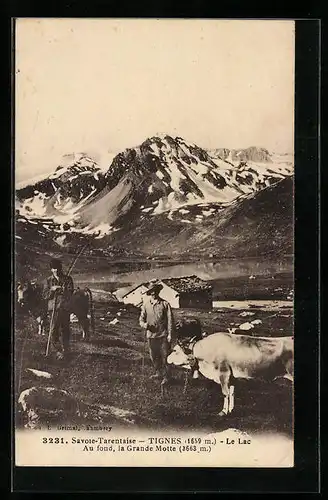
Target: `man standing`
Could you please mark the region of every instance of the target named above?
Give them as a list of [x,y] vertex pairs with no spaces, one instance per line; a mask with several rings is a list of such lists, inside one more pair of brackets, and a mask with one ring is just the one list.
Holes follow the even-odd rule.
[[146,330],[146,335],[148,343],[151,360],[155,369],[155,374],[150,378],[162,378],[163,384],[168,382],[168,376],[167,357],[169,353],[169,348],[174,332],[174,320],[172,310],[170,304],[159,296],[159,294],[163,287],[160,283],[153,283],[145,294],[149,299],[144,301],[142,306],[139,320],[140,326]]
[[44,297],[48,304],[48,309],[49,313],[53,318],[51,330],[49,333],[58,358],[61,359],[69,352],[70,330],[70,303],[74,289],[73,281],[71,277],[63,273],[61,261],[57,259],[52,259],[50,265],[52,274],[46,281],[44,288]]

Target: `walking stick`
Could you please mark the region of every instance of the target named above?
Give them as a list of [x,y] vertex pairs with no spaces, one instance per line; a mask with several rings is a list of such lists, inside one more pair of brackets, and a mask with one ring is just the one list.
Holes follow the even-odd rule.
[[51,320],[49,330],[48,338],[47,343],[45,356],[48,357],[49,354],[50,342],[51,339],[53,326],[55,313],[57,300],[57,293],[55,292],[53,309],[52,312]]
[[67,276],[71,276],[70,275],[78,259],[84,250],[88,245],[88,243],[87,242],[77,254],[74,258],[69,269],[67,273]]
[[142,366],[142,377],[144,374],[145,359],[146,351],[146,335],[147,331],[145,330],[144,336],[143,349]]
[[88,296],[89,305],[90,319],[90,325],[91,333],[94,338],[95,334],[95,322],[94,305],[92,293],[90,289],[86,287],[85,290],[85,291]]
[[22,345],[20,360],[20,366],[18,380],[18,392],[20,392],[21,382],[22,375],[22,371],[24,355],[25,348],[27,337],[28,331],[26,328],[25,336],[24,334]]

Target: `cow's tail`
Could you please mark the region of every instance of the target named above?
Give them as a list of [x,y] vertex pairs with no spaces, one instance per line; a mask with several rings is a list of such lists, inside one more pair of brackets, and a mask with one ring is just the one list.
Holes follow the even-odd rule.
[[88,297],[89,301],[90,320],[90,324],[92,336],[96,335],[95,334],[95,322],[94,305],[92,293],[90,289],[89,288],[85,288],[85,291]]

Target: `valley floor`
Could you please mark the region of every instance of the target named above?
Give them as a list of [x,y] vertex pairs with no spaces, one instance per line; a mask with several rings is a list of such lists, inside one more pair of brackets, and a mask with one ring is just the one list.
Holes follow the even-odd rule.
[[[47,336],[38,336],[36,323],[33,319],[17,316],[15,330],[15,402],[22,390],[33,386],[50,385],[66,390],[80,402],[93,408],[104,408],[111,405],[134,415],[135,425],[141,428],[156,429],[194,430],[201,429],[211,432],[231,428],[255,432],[267,431],[292,435],[292,387],[287,379],[274,383],[247,381],[235,381],[235,410],[231,416],[224,418],[217,417],[223,403],[220,389],[214,382],[201,378],[191,382],[187,394],[183,394],[184,375],[176,368],[172,370],[173,382],[165,396],[161,395],[159,383],[150,379],[152,368],[147,351],[143,369],[144,344],[142,331],[138,323],[138,309],[120,304],[96,301],[95,305],[96,333],[88,342],[82,342],[77,325],[72,323],[72,351],[70,359],[66,362],[58,361],[52,356],[45,358]],[[253,335],[266,336],[292,335],[293,311],[289,306],[270,311],[262,307],[252,308],[247,306],[240,309],[232,308],[215,309],[211,311],[175,310],[176,319],[198,317],[201,321],[204,331],[211,333],[228,330],[250,320],[259,319],[263,322],[251,331]],[[52,380],[40,381],[26,368],[45,370],[53,376]],[[20,427],[24,422],[17,407],[16,416],[16,426]],[[111,423],[111,417],[103,413],[100,423]],[[90,412],[89,423],[99,423],[99,411],[96,419]],[[249,319],[245,311],[254,313]],[[116,317],[117,323],[109,324]]]

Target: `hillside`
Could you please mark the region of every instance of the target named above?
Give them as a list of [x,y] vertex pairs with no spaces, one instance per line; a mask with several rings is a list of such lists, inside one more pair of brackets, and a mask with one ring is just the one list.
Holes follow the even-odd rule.
[[124,247],[127,252],[136,251],[146,254],[176,255],[191,254],[199,255],[211,253],[219,257],[229,258],[234,257],[292,253],[293,247],[292,239],[293,235],[293,178],[287,178],[259,192],[248,196],[225,208],[217,204],[209,204],[198,205],[152,216],[141,216],[139,220],[126,221],[124,230],[119,230],[102,241],[113,248]]

